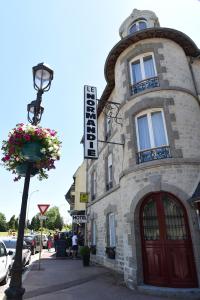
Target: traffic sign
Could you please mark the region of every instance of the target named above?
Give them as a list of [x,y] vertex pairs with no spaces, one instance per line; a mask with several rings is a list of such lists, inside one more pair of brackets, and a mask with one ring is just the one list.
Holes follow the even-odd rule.
[[40,216],[39,215],[39,220],[46,220],[47,218],[47,216],[42,216],[44,215]]
[[42,215],[44,215],[45,211],[46,212],[50,205],[48,204],[38,204],[38,207]]

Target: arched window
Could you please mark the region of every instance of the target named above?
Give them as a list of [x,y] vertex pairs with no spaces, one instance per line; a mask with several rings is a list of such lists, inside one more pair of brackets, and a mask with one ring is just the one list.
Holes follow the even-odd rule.
[[142,30],[147,28],[147,22],[144,20],[139,20],[135,22],[130,26],[129,30],[129,34],[131,34],[137,31]]

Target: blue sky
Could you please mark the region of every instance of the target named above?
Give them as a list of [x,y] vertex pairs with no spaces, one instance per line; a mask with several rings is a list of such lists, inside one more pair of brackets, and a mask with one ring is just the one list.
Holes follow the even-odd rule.
[[[54,71],[54,78],[50,91],[43,95],[43,105],[45,109],[41,124],[42,126],[57,130],[62,143],[62,156],[60,161],[56,163],[56,170],[49,171],[49,180],[38,181],[36,177],[31,179],[30,188],[30,197],[28,217],[32,218],[38,211],[37,204],[44,203],[58,206],[66,222],[70,220],[67,212],[69,208],[64,197],[73,181],[73,175],[83,159],[83,149],[80,141],[83,134],[83,85],[88,84],[96,87],[99,98],[106,84],[104,77],[104,63],[109,52],[119,40],[118,30],[125,18],[129,16],[134,8],[153,10],[158,17],[162,27],[168,27],[177,29],[188,35],[200,48],[200,37],[199,33],[200,23],[200,2],[196,0],[174,0],[164,1],[156,0],[152,1],[146,0],[100,0],[71,1],[63,0],[0,0],[0,29],[1,43],[0,52],[1,62],[0,75],[1,93],[0,140],[6,139],[9,131],[19,122],[27,123],[26,108],[30,101],[35,100],[36,94],[32,84],[32,66],[42,62],[49,64]],[[24,180],[13,182],[13,175],[0,166],[0,211],[6,215],[7,221],[14,214],[19,215]]]

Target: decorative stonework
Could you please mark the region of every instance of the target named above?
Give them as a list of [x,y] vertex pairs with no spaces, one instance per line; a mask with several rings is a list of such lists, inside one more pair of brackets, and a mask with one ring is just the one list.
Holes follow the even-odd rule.
[[179,139],[179,135],[177,130],[174,131],[172,128],[172,119],[174,123],[176,118],[174,113],[171,114],[169,111],[169,106],[174,105],[174,101],[173,98],[162,98],[158,97],[150,98],[152,97],[147,97],[138,102],[129,109],[125,114],[125,118],[129,118],[129,126],[126,127],[126,133],[129,134],[132,139],[128,144],[128,149],[132,151],[132,157],[129,162],[129,166],[137,165],[136,164],[137,141],[135,123],[135,116],[142,111],[147,109],[156,108],[162,108],[164,112],[165,118],[168,137],[170,147],[171,155],[173,158],[177,158],[177,157],[181,158],[183,157],[182,150],[180,149],[176,149],[175,144],[175,140]]
[[129,28],[135,21],[140,20],[145,20],[147,23],[147,28],[154,27],[158,27],[160,26],[159,21],[155,13],[149,10],[141,10],[133,9],[132,13],[131,14],[122,24],[119,29],[119,34],[122,39],[128,35],[129,35]]
[[[130,71],[130,61],[140,54],[142,54],[150,52],[154,53],[154,56],[159,83],[160,87],[158,88],[152,88],[152,90],[159,89],[165,89],[169,87],[169,83],[168,81],[163,79],[163,74],[166,73],[166,67],[162,66],[162,62],[164,59],[164,55],[159,53],[159,49],[163,49],[163,44],[161,43],[155,43],[141,44],[141,43],[136,45],[134,49],[133,48],[129,50],[129,51],[126,55],[121,58],[121,64],[124,64],[124,68],[123,72],[125,73],[125,79],[123,82],[123,87],[126,87],[126,93],[123,100],[125,101],[130,100],[132,99],[134,95],[131,95],[130,82],[131,84]],[[148,89],[147,92],[151,91],[151,89]],[[138,94],[134,96],[139,96],[139,94]]]

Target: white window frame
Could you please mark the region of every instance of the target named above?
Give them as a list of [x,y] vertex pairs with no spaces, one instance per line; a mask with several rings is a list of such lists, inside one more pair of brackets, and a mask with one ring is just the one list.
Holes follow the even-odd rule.
[[138,82],[134,82],[132,68],[132,64],[137,61],[141,62],[140,63],[140,66],[142,78],[141,82],[142,81],[149,78],[150,77],[146,77],[145,72],[144,65],[144,61],[145,57],[149,57],[150,56],[152,57],[155,74],[155,78],[157,75],[157,71],[155,62],[154,53],[152,52],[147,52],[149,53],[142,54],[135,57],[131,60],[129,64],[131,80],[131,84],[133,85],[139,82],[138,80]]
[[91,245],[96,246],[96,221],[94,220],[92,220],[92,236]]
[[[169,144],[167,132],[165,118],[163,110],[164,109],[158,108],[154,109],[151,109],[143,111],[140,113],[136,115],[135,120],[136,131],[137,141],[138,151],[143,151],[148,150],[154,148],[160,148],[155,146],[155,141],[153,131],[151,115],[154,112],[161,112],[163,124],[165,136],[166,141],[166,145],[162,145],[165,146],[169,146]],[[150,141],[151,147],[147,149],[140,149],[139,131],[138,128],[138,118],[142,116],[147,116],[147,120],[148,124]]]
[[[142,30],[139,28],[139,23],[141,23],[142,22],[146,24],[146,29],[147,27],[147,21],[144,19],[140,19],[138,20],[131,24],[131,25],[128,30],[129,34],[133,34],[132,33]],[[132,27],[134,27],[132,26],[136,25],[136,31],[130,32]]]
[[115,222],[115,214],[113,213],[109,213],[108,216],[108,239],[109,237],[108,243],[108,247],[116,247],[116,237]]
[[[108,183],[111,183],[113,180],[113,159],[112,154],[111,152],[108,156],[107,163],[107,172],[108,176],[107,180],[108,178]],[[110,171],[110,166],[112,171],[111,173]]]
[[105,125],[106,129],[105,127],[106,135],[106,139],[110,137],[111,133],[111,118],[110,118],[106,116]]

